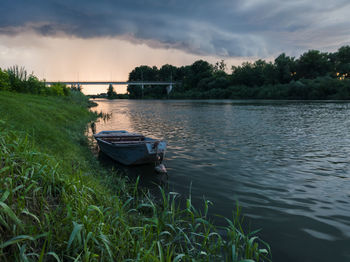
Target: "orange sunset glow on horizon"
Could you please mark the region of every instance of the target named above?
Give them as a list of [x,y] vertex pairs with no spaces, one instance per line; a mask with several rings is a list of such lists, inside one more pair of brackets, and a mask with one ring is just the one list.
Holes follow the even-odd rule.
[[[30,72],[34,72],[39,78],[49,81],[128,81],[128,75],[136,66],[143,65],[155,66],[160,67],[165,64],[171,64],[177,66],[187,65],[192,64],[195,60],[202,59],[203,56],[186,53],[180,50],[172,49],[158,49],[150,47],[145,44],[139,43],[134,44],[129,41],[106,37],[85,39],[74,37],[62,36],[58,37],[48,36],[42,36],[32,32],[30,33],[24,33],[14,36],[8,36],[0,35],[0,42],[2,62],[1,67],[6,68],[15,64],[23,66]],[[87,85],[82,87],[85,94],[96,94],[106,92],[108,86],[101,86]],[[229,58],[225,62],[231,65],[237,65],[248,59],[246,58]],[[117,93],[126,93],[126,86],[115,86]],[[212,63],[221,59],[220,57],[210,56],[204,58]]]

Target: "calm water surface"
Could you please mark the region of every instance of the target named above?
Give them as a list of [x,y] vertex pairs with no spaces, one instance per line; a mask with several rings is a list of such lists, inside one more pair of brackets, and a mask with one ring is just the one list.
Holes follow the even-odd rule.
[[[99,105],[93,109],[113,114],[109,121],[97,123],[97,131],[114,129],[141,132],[148,136],[165,139],[168,143],[165,163],[169,171],[168,187],[184,196],[188,195],[192,183],[192,197],[200,206],[203,196],[214,202],[210,213],[231,217],[237,199],[243,208],[243,212],[252,230],[262,228],[260,236],[272,246],[273,261],[350,261],[350,103],[328,102],[248,101],[213,100],[187,101],[155,100],[141,101],[96,99]],[[142,174],[151,184],[158,179],[152,168],[146,167],[129,168],[130,173]]]

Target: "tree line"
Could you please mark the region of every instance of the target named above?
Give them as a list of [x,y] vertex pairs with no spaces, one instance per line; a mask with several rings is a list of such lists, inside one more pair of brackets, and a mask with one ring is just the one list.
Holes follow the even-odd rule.
[[[66,96],[70,95],[71,91],[76,89],[74,88],[72,89],[65,86],[65,84],[57,83],[50,86],[47,86],[44,81],[39,80],[33,73],[29,74],[24,67],[20,67],[16,65],[4,70],[0,69],[0,90],[6,91],[10,91],[24,93],[28,93],[42,95],[62,96]],[[76,91],[81,91],[77,89]]]
[[129,74],[129,81],[174,81],[178,83],[172,92],[168,95],[164,86],[155,86],[145,85],[144,90],[139,86],[128,86],[129,97],[134,99],[145,98],[176,98],[205,99],[209,98],[222,99],[350,99],[350,46],[342,46],[334,53],[323,52],[316,50],[310,50],[304,53],[298,58],[287,56],[284,52],[271,62],[260,59],[254,62],[245,62],[239,66],[232,66],[230,74],[227,71],[227,67],[223,59],[214,65],[203,60],[199,60],[190,65],[178,67],[167,64],[159,68],[143,65],[135,68]]

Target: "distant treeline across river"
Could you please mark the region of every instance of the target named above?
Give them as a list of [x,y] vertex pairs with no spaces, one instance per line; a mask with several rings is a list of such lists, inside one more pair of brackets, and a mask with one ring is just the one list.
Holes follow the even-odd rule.
[[327,53],[316,50],[310,50],[304,53],[298,58],[288,56],[284,53],[280,54],[272,63],[260,59],[254,62],[245,62],[239,66],[232,66],[230,74],[224,60],[220,61],[213,65],[203,60],[199,60],[190,65],[178,67],[167,64],[159,68],[143,65],[135,68],[129,75],[129,81],[174,81],[178,83],[169,95],[163,86],[145,86],[143,90],[140,86],[128,86],[129,98],[135,99],[146,98],[201,99],[307,99],[350,99],[350,46],[344,46],[332,53]]

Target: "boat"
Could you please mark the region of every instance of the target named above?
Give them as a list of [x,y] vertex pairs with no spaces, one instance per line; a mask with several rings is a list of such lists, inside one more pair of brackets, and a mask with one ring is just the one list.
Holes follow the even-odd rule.
[[97,142],[101,151],[116,161],[125,165],[138,165],[150,163],[155,163],[159,165],[162,161],[164,157],[166,148],[166,142],[148,137],[143,136],[142,134],[134,133],[130,133],[124,130],[118,130],[116,131],[102,131],[93,135]]

